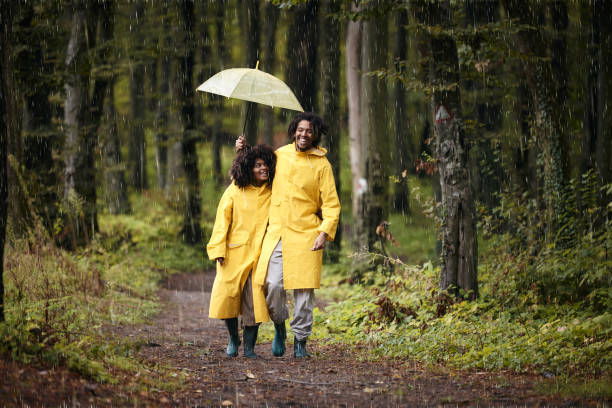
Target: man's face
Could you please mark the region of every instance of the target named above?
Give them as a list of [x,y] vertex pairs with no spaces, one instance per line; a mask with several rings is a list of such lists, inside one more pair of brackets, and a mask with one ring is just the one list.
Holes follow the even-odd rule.
[[303,120],[298,123],[295,134],[296,148],[300,151],[307,151],[312,147],[314,134],[313,133],[312,125],[308,120]]

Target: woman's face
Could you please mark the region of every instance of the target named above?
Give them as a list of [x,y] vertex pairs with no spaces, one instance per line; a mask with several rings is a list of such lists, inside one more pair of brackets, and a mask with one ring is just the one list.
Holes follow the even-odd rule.
[[303,120],[298,123],[295,134],[296,147],[298,151],[306,151],[310,149],[313,145],[313,141],[314,135],[312,125],[309,121]]
[[263,159],[257,158],[254,165],[252,172],[253,172],[253,185],[260,186],[267,182],[269,178],[269,170],[268,166]]

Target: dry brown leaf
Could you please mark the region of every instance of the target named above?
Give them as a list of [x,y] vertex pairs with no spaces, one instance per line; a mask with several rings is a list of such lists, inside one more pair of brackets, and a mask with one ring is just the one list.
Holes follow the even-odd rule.
[[221,406],[232,406],[233,404],[233,402],[229,400],[224,400],[221,404]]
[[247,368],[246,374],[247,378],[251,379],[255,379],[257,377],[248,369]]

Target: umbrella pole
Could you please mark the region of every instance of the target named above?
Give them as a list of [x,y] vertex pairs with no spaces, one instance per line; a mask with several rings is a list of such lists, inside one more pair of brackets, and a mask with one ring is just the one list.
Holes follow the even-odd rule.
[[251,110],[252,102],[247,102],[247,108],[244,121],[242,135],[244,135],[246,139],[247,135],[245,135],[246,124],[248,120],[249,116]]

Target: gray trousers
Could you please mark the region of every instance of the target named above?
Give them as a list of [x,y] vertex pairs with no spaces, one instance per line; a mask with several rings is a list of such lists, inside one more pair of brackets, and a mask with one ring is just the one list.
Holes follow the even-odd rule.
[[260,324],[255,322],[252,287],[252,271],[248,277],[246,281],[242,291],[241,302],[241,312],[242,322],[243,326],[255,326]]
[[[266,294],[266,302],[271,320],[275,323],[283,323],[289,316],[289,312],[287,307],[286,294],[283,282],[283,270],[282,247],[280,240],[270,257],[264,289]],[[294,289],[293,293],[294,297],[294,317],[290,324],[291,328],[294,333],[296,339],[300,341],[306,340],[312,332],[314,300],[314,289]]]

